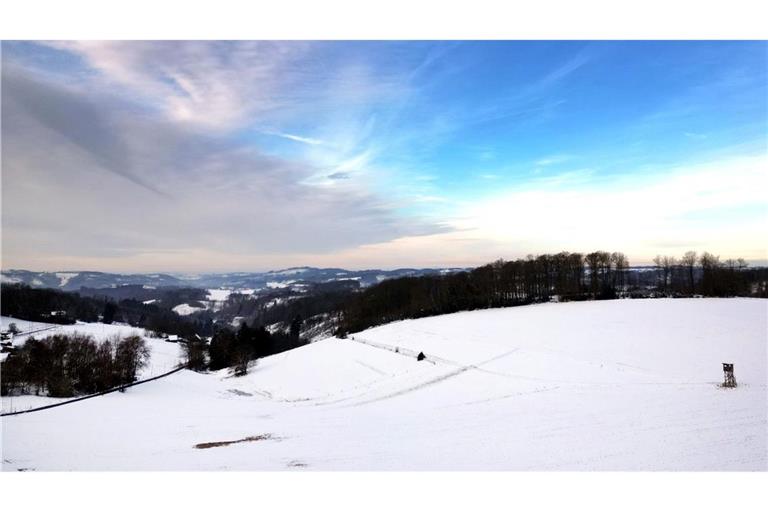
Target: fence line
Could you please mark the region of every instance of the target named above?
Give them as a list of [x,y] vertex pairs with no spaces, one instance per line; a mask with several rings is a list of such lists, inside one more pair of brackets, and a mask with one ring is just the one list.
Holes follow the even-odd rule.
[[31,331],[21,332],[14,334],[14,338],[25,336],[27,336],[41,332],[54,329],[60,328],[69,324],[55,324],[48,327],[38,329]]
[[185,368],[184,364],[179,366],[170,371],[163,374],[131,383],[111,388],[107,390],[92,394],[57,403],[25,410],[21,411],[0,413],[0,417],[16,415],[39,411],[53,408],[77,402],[84,400],[101,396],[118,391],[122,391],[130,387],[145,383],[165,377],[175,373]]

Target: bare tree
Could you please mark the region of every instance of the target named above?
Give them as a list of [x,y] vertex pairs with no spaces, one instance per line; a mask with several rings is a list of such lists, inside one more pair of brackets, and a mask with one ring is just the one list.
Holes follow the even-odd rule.
[[708,296],[718,296],[727,293],[721,270],[721,264],[718,256],[713,255],[708,252],[704,252],[700,258],[700,262],[702,269],[701,293]]
[[693,294],[695,291],[695,287],[694,272],[697,261],[698,261],[697,254],[695,251],[688,251],[683,256],[680,261],[686,271],[686,274],[688,278],[688,289],[690,294]]
[[117,343],[115,351],[115,364],[120,375],[120,384],[134,382],[137,378],[138,371],[145,367],[148,362],[150,354],[150,350],[143,338],[139,336],[129,336]]
[[663,260],[663,256],[657,254],[653,261],[657,270],[657,275],[662,274],[662,290],[666,291],[667,280],[667,276],[664,267]]
[[621,252],[615,252],[611,254],[611,258],[614,268],[614,288],[619,288],[623,293],[626,283],[626,272],[629,268],[629,262],[626,256]]
[[676,260],[674,257],[658,255],[653,260],[656,266],[662,273],[662,289],[665,294],[668,292],[671,284],[671,275],[673,267],[677,264]]

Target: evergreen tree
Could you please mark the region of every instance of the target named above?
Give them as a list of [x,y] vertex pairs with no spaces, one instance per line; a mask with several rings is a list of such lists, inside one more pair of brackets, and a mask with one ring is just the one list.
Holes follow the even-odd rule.
[[107,301],[104,306],[102,322],[106,324],[112,324],[115,318],[118,308],[113,302]]
[[297,340],[299,339],[302,322],[302,319],[300,315],[296,315],[293,319],[290,325],[289,333],[291,337]]

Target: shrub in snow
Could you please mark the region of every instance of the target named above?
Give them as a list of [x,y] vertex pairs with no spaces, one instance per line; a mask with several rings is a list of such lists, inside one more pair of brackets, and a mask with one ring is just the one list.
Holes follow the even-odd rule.
[[183,345],[183,349],[185,354],[185,363],[187,368],[194,371],[204,371],[207,367],[207,362],[205,353],[206,349],[204,342],[191,341]]
[[243,376],[247,374],[250,360],[251,360],[251,354],[246,350],[239,350],[235,355],[235,363],[233,367],[233,372],[234,376]]

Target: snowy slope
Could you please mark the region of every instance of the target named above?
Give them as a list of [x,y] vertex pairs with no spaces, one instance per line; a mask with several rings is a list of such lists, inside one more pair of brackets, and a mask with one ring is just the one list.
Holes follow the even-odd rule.
[[[139,378],[143,379],[164,373],[171,370],[178,365],[182,358],[181,347],[176,343],[169,343],[161,339],[151,337],[148,332],[143,329],[120,324],[85,323],[81,322],[70,325],[62,325],[33,322],[2,316],[0,320],[0,330],[7,330],[9,323],[15,323],[22,332],[13,337],[12,342],[14,346],[22,345],[30,336],[40,339],[57,334],[69,334],[76,333],[90,335],[98,342],[135,335],[142,336],[145,340],[150,350],[150,357],[148,365],[139,372]],[[2,411],[18,411],[66,400],[67,399],[32,396],[18,396],[14,397],[2,397]],[[8,354],[0,354],[0,361],[5,359]]]
[[204,307],[195,307],[185,303],[175,306],[172,310],[179,315],[184,316],[190,315],[197,312],[201,311],[205,311],[207,309]]
[[[355,339],[328,339],[259,361],[244,378],[230,377],[226,371],[209,374],[184,372],[117,394],[37,413],[3,418],[3,469],[246,469],[555,470],[765,470],[768,427],[766,385],[768,301],[755,299],[664,299],[549,304],[461,313],[389,324],[352,335]],[[739,388],[730,390],[719,388],[722,362],[734,362]],[[244,440],[250,441],[194,448],[197,444]],[[422,350],[428,358],[418,363],[414,355]]]

